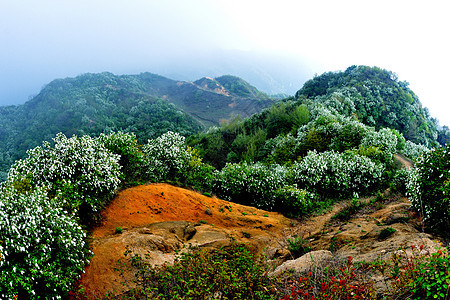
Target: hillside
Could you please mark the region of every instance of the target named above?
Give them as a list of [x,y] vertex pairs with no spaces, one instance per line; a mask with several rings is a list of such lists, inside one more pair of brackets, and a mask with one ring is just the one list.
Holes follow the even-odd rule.
[[[412,144],[430,148],[448,143],[450,132],[447,127],[437,128],[437,121],[430,116],[417,97],[408,87],[407,83],[398,81],[392,72],[375,67],[353,66],[342,72],[328,72],[307,81],[294,97],[287,98],[244,120],[236,120],[215,130],[189,137],[188,144],[198,149],[207,162],[218,168],[222,168],[228,163],[236,163],[241,161],[254,162],[289,164],[304,156],[312,149],[320,152],[354,150],[372,143],[378,143],[378,149],[387,148],[398,143],[398,151],[402,151],[407,140],[407,148]],[[380,131],[387,132],[388,128],[398,137],[397,141],[381,141],[381,136],[369,142],[369,137]]]
[[297,99],[304,98],[316,102],[321,102],[334,107],[341,113],[347,116],[356,115],[360,122],[378,128],[388,127],[397,130],[403,134],[406,139],[416,143],[420,143],[430,147],[437,146],[439,131],[436,120],[431,117],[427,109],[423,107],[417,96],[409,87],[408,81],[399,81],[395,73],[375,67],[359,66],[352,66],[341,72],[327,72],[308,81],[303,86],[296,94]]
[[[54,80],[42,89],[40,93],[25,104],[17,106],[0,107],[0,179],[5,179],[5,172],[16,159],[24,157],[26,150],[41,144],[42,140],[50,140],[56,133],[61,132],[69,136],[73,134],[95,136],[103,132],[116,131],[135,132],[140,143],[144,143],[148,139],[154,138],[169,130],[188,136],[212,125],[218,125],[222,121],[229,119],[234,115],[248,116],[259,111],[272,103],[268,96],[258,91],[240,78],[230,76],[226,82],[227,88],[212,79],[204,78],[196,82],[180,82],[150,73],[117,76],[109,73],[85,74],[78,77]],[[207,81],[216,82],[217,88],[207,88]]]
[[[186,138],[178,133],[169,131],[142,144],[134,133],[115,132],[68,137],[60,133],[50,141],[28,151],[26,157],[16,162],[9,171],[7,180],[0,185],[0,298],[66,297],[70,293],[98,293],[96,283],[103,290],[112,288],[124,291],[136,284],[138,288],[124,294],[124,299],[207,299],[213,297],[236,299],[283,299],[329,299],[330,295],[347,299],[447,299],[450,285],[450,261],[446,244],[449,240],[450,146],[430,148],[436,141],[429,141],[428,147],[413,142],[395,128],[370,126],[361,121],[353,98],[341,91],[319,96],[301,95],[285,99],[245,119],[233,118],[221,126]],[[180,87],[196,86],[204,92],[227,95],[232,91],[246,96],[255,92],[240,82],[229,84],[233,77],[203,78],[194,83],[179,83]],[[149,80],[162,81],[157,89],[166,89],[171,81],[147,74]],[[120,257],[118,272],[126,278],[124,287],[111,269]],[[73,285],[91,262],[85,277],[87,281],[73,290]],[[370,67],[370,71],[387,80],[390,72]],[[258,254],[265,247],[267,260],[260,260]],[[151,266],[164,261],[173,261],[173,265]],[[373,84],[366,101],[379,85]],[[445,244],[435,244],[431,239],[441,239]],[[401,107],[405,99],[399,96],[398,101]],[[368,67],[358,67],[358,73]]]

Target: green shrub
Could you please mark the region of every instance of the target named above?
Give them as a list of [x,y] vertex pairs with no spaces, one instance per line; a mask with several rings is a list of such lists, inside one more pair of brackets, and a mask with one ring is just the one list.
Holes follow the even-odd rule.
[[110,134],[102,134],[98,137],[98,141],[104,145],[104,147],[113,153],[121,156],[119,162],[123,175],[123,181],[128,182],[141,181],[144,173],[143,165],[144,161],[144,156],[141,150],[134,133],[111,132]]
[[132,264],[140,270],[135,275],[139,286],[127,296],[132,298],[138,295],[151,299],[277,299],[276,294],[272,291],[273,281],[268,277],[265,266],[242,244],[232,244],[230,247],[208,251],[203,250],[190,253],[182,253],[176,259],[173,265],[166,265],[153,267],[145,263],[141,256],[135,255],[131,258]]
[[112,153],[99,141],[88,136],[68,138],[60,133],[53,139],[54,147],[45,141],[42,146],[27,151],[28,157],[18,161],[11,167],[6,184],[14,185],[26,178],[32,187],[45,187],[49,189],[49,194],[60,201],[60,205],[71,212],[78,212],[85,222],[88,222],[94,213],[99,211],[115,192],[120,185],[121,177],[119,161],[120,156]]
[[450,199],[448,187],[448,182],[450,179],[450,144],[445,147],[436,148],[423,154],[416,162],[416,167],[409,172],[409,176],[407,184],[408,195],[414,208],[423,214],[425,223],[431,228],[438,231],[444,235],[448,235],[448,229],[450,225]]
[[69,292],[71,286],[78,278],[88,261],[90,254],[86,240],[86,234],[74,218],[69,216],[54,200],[50,199],[44,189],[37,187],[35,191],[28,193],[19,193],[11,187],[3,187],[0,194],[0,299],[12,299],[16,296],[20,299],[60,299]]
[[273,192],[274,205],[277,211],[282,213],[289,217],[297,217],[305,215],[311,211],[312,203],[315,198],[314,194],[308,192],[291,185],[287,185],[281,187]]
[[391,227],[387,227],[380,231],[379,236],[378,238],[381,239],[385,239],[392,235],[392,234],[396,232],[396,229],[395,229]]
[[308,242],[307,241],[300,237],[295,236],[287,239],[288,245],[288,249],[294,257],[299,257],[306,253],[310,252],[311,251],[311,247],[304,245]]
[[449,299],[450,295],[450,258],[446,249],[437,249],[437,252],[430,253],[424,250],[422,244],[419,248],[412,246],[412,255],[405,255],[406,251],[400,250],[395,252],[391,260],[386,263],[380,264],[378,262],[380,272],[390,274],[391,278],[391,289],[388,289],[385,298],[388,299],[412,299],[416,300]]
[[216,195],[225,199],[247,205],[252,205],[264,209],[270,210],[277,209],[275,206],[275,200],[272,196],[274,191],[286,185],[287,169],[278,165],[266,166],[260,163],[250,164],[245,162],[237,164],[228,164],[220,171],[214,172],[213,190]]

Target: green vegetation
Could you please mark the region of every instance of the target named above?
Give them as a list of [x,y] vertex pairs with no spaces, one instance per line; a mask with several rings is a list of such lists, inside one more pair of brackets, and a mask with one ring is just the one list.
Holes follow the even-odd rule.
[[0,180],[6,180],[8,170],[15,160],[25,158],[26,150],[36,147],[44,141],[50,141],[52,137],[61,132],[67,136],[80,135],[98,136],[102,133],[107,133],[120,131],[136,134],[137,141],[142,145],[149,139],[153,139],[168,131],[176,132],[184,136],[188,136],[198,132],[208,126],[219,124],[220,120],[229,118],[233,115],[247,116],[268,106],[273,102],[267,96],[237,77],[226,79],[227,86],[242,85],[252,91],[251,95],[242,96],[226,89],[220,85],[229,95],[205,90],[199,85],[171,80],[151,73],[118,76],[108,73],[100,74],[86,74],[73,78],[55,80],[45,86],[39,94],[23,105],[0,107]]
[[[90,254],[84,229],[96,222],[99,213],[119,188],[135,183],[168,181],[191,187],[202,192],[236,202],[283,213],[291,217],[302,217],[325,208],[337,199],[372,195],[389,187],[398,191],[407,190],[414,209],[423,215],[426,226],[445,236],[450,225],[450,146],[434,148],[446,132],[439,132],[406,83],[398,82],[393,73],[376,68],[352,67],[343,72],[324,74],[309,81],[297,94],[245,119],[236,116],[220,127],[215,127],[187,139],[181,134],[190,135],[202,128],[200,124],[165,101],[157,99],[150,93],[158,82],[158,93],[172,94],[173,81],[147,73],[136,76],[84,75],[73,79],[53,81],[35,98],[23,106],[0,108],[0,126],[0,147],[12,147],[2,153],[2,163],[21,157],[11,168],[5,181],[0,187],[0,298],[15,298],[64,297],[88,261]],[[133,257],[133,263],[143,268],[139,274],[142,287],[134,292],[166,299],[183,295],[203,298],[218,293],[231,299],[271,299],[276,296],[262,264],[241,245],[211,253],[197,252],[181,255],[174,265],[156,269],[145,265],[139,257]],[[234,100],[257,95],[257,91],[231,75],[190,84],[176,84],[178,91],[193,103],[191,107],[207,107],[212,98],[224,96],[224,90],[234,94]],[[434,283],[447,283],[448,255],[441,253],[419,261],[422,268],[440,273],[429,281],[413,272],[405,271],[413,279],[407,292],[418,297],[441,297],[445,290],[435,287]],[[362,295],[367,285],[344,285],[330,278],[322,288],[325,294],[342,285],[341,295]],[[393,155],[400,152],[416,160],[416,167],[409,170],[399,170]],[[49,140],[60,124],[64,132],[91,134],[69,137],[59,132],[52,140],[23,153],[36,139]],[[336,217],[345,220],[361,206],[356,200]],[[292,251],[307,251],[302,240],[294,239],[289,241]],[[350,259],[341,277],[354,280],[353,265]],[[297,284],[316,291],[310,277],[303,277]],[[380,233],[381,239],[396,231],[389,227]],[[298,289],[290,296],[308,300]],[[252,107],[256,110],[271,101],[267,99]],[[32,121],[17,125],[15,118]],[[218,211],[233,211],[229,204]],[[194,87],[194,98],[187,97]],[[210,90],[220,89],[220,94]],[[110,132],[121,128],[125,131]],[[46,128],[40,122],[45,119]]]
[[133,265],[139,269],[135,276],[139,284],[137,288],[130,292],[127,298],[134,299],[141,297],[148,299],[247,299],[277,299],[276,294],[273,290],[274,282],[267,274],[265,265],[242,244],[232,244],[229,248],[207,251],[203,250],[180,254],[173,265],[164,265],[160,267],[153,267],[149,265],[138,255],[133,255],[131,259]]
[[414,208],[423,215],[424,220],[429,227],[446,236],[449,235],[448,229],[450,225],[450,159],[450,145],[446,145],[448,146],[436,148],[422,155],[416,162],[416,167],[409,172],[409,177],[406,183],[408,194]]
[[395,229],[391,227],[387,227],[380,231],[379,235],[379,239],[385,239],[387,238],[396,232],[396,229]]

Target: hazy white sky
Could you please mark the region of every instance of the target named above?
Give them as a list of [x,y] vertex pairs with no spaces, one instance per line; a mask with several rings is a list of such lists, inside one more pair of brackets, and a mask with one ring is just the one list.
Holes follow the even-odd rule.
[[401,80],[408,81],[412,90],[418,95],[423,105],[429,108],[431,115],[438,118],[441,124],[450,126],[450,97],[446,88],[450,62],[449,19],[450,2],[442,0],[419,1],[387,0],[368,1],[326,0],[288,1],[176,0],[0,0],[0,104],[10,104],[26,101],[29,95],[38,93],[43,85],[56,78],[74,76],[87,72],[137,73],[144,71],[152,71],[152,67],[188,60],[193,53],[213,51],[220,49],[268,52],[280,56],[293,55],[304,61],[313,72],[319,74],[328,71],[344,70],[351,65],[374,65],[396,72]]

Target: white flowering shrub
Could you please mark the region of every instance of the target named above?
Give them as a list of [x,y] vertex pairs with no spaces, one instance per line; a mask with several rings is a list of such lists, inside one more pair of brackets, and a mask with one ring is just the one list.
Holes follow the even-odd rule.
[[147,177],[153,181],[172,180],[176,177],[178,173],[182,171],[187,165],[192,156],[192,151],[185,144],[185,138],[177,133],[169,131],[158,138],[151,140],[149,140],[147,144],[142,147],[142,150],[145,156],[145,165]]
[[141,150],[134,133],[111,132],[110,134],[102,134],[96,139],[107,149],[116,154],[121,156],[119,162],[123,176],[123,180],[127,182],[141,180],[145,177],[144,172],[144,155]]
[[375,146],[379,148],[379,149],[387,154],[391,155],[397,152],[397,148],[398,138],[392,129],[387,128],[383,128],[378,131],[371,131],[362,139],[361,144],[362,147]]
[[43,188],[38,188],[30,193],[19,193],[10,186],[4,186],[0,192],[0,299],[60,299],[70,291],[71,286],[78,278],[88,261],[90,254],[86,243],[86,235],[78,223],[63,210],[59,204],[49,198]]
[[372,190],[376,189],[382,181],[384,166],[373,162],[369,158],[349,152],[341,153],[330,151],[319,153],[315,151],[311,151],[300,161],[295,163],[292,168],[293,181],[300,187],[326,198],[333,197],[340,195],[347,196],[359,194],[367,194]]
[[287,185],[281,187],[275,191],[274,191],[272,196],[274,201],[275,210],[284,214],[290,217],[294,217],[295,218],[300,216],[305,215],[311,211],[314,205],[315,195],[305,190],[300,189],[293,185]]
[[286,185],[286,181],[288,170],[278,165],[266,166],[260,163],[251,164],[245,162],[236,164],[228,164],[220,171],[216,171],[214,175],[213,186],[213,190],[218,196],[227,200],[231,200],[246,205],[250,205],[269,210],[277,210],[274,199],[272,196],[273,192]]
[[404,155],[411,159],[416,160],[423,154],[426,152],[427,152],[431,149],[429,149],[425,146],[421,144],[416,144],[410,141],[406,141],[405,144],[404,150],[402,152]]
[[408,195],[414,208],[423,214],[424,221],[429,226],[439,231],[445,235],[449,235],[448,230],[450,223],[450,202],[449,191],[450,171],[450,146],[448,145],[445,147],[440,147],[424,153],[416,162],[416,167],[410,171],[407,184]]
[[25,179],[30,180],[31,186],[48,188],[51,194],[61,201],[61,205],[72,211],[77,211],[81,208],[88,212],[96,212],[103,207],[106,200],[115,193],[120,184],[120,167],[119,162],[120,156],[111,152],[101,143],[97,140],[88,136],[68,138],[60,132],[53,140],[54,146],[45,141],[42,146],[27,151],[28,157],[17,161],[11,168],[8,174],[8,183],[14,185]]

